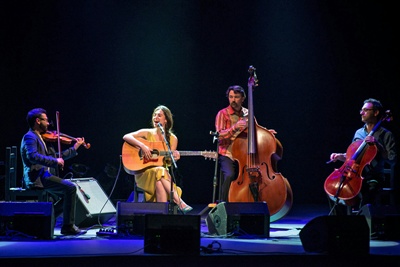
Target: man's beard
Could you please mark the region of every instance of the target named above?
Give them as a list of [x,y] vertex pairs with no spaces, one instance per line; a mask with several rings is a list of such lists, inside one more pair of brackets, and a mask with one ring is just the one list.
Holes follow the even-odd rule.
[[41,125],[40,128],[40,132],[42,133],[46,133],[48,129],[48,127],[43,125]]

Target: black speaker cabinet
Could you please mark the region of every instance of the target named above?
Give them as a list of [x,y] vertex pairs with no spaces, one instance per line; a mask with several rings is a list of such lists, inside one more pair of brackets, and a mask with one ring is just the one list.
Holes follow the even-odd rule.
[[71,180],[76,183],[77,187],[77,194],[78,198],[76,210],[76,219],[75,221],[76,225],[83,227],[86,226],[91,226],[100,223],[102,224],[106,222],[116,214],[116,210],[114,206],[101,187],[98,183],[96,179],[92,178],[78,178]]
[[344,255],[349,254],[355,254],[364,255],[369,254],[370,234],[369,228],[366,220],[364,216],[350,215],[352,216],[322,216],[314,218],[305,225],[299,234],[304,250],[307,252]]
[[270,235],[270,213],[266,202],[229,202],[231,203],[221,202],[210,211],[206,219],[206,223],[208,228],[209,234],[223,236],[231,233],[237,235],[251,235],[259,237],[264,237],[268,238]]
[[51,202],[0,202],[0,236],[6,236],[15,239],[39,239],[48,240],[53,238],[54,226],[54,217],[53,206]]
[[172,254],[195,255],[199,255],[200,251],[200,223],[201,217],[198,215],[173,215],[151,214],[147,214],[145,217],[145,225],[144,248],[144,253],[161,254]]
[[371,236],[378,239],[393,240],[400,240],[400,215],[395,207],[390,205],[374,206],[376,205],[367,204],[362,207],[357,215],[362,215],[366,218],[368,225],[370,229]]
[[144,236],[145,228],[145,214],[169,214],[169,203],[165,202],[153,202],[149,203],[143,202],[144,203],[134,202],[117,202],[117,231],[118,235],[123,236]]

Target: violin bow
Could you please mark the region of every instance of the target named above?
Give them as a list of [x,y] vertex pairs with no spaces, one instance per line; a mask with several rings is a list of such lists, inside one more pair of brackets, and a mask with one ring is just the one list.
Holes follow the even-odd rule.
[[[60,123],[59,125],[60,116],[59,111],[56,111],[56,119],[57,135],[58,151],[59,158],[63,157],[62,156],[61,153],[61,148],[60,131]],[[61,167],[61,170],[63,170],[63,167]]]

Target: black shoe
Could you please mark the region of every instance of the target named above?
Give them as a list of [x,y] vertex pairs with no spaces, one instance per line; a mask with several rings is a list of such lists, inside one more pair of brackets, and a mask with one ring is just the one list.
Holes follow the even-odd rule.
[[64,235],[81,235],[86,233],[88,231],[82,230],[81,230],[75,225],[63,225],[61,229],[61,234]]

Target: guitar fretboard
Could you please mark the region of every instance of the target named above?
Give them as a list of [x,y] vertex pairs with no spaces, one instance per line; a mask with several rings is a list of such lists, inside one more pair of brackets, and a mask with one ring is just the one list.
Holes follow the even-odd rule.
[[[215,155],[214,154],[215,152],[196,151],[183,151],[179,150],[180,155],[183,156],[203,156],[209,154]],[[169,156],[169,152],[167,151],[158,151],[160,156]]]
[[201,156],[203,155],[203,151],[179,151],[180,155],[185,156]]

